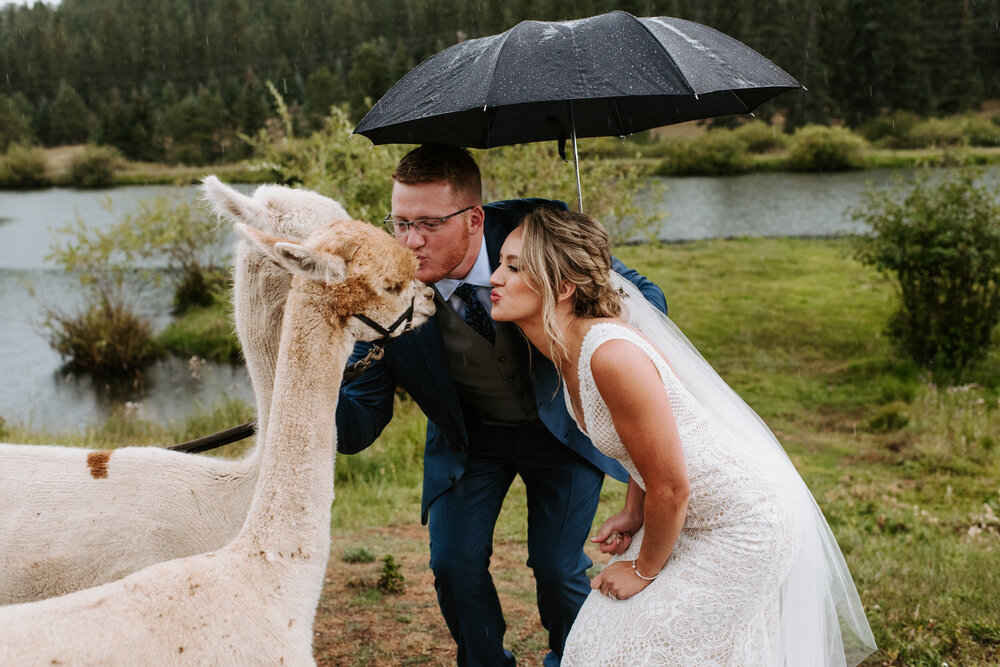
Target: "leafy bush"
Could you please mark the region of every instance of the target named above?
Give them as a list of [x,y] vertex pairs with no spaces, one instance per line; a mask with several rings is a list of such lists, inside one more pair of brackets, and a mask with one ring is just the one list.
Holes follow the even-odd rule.
[[952,147],[964,144],[963,131],[963,125],[960,119],[952,118],[934,118],[922,121],[911,128],[902,138],[897,148],[911,148],[915,149]]
[[815,125],[807,125],[797,130],[790,140],[788,165],[792,169],[802,171],[835,171],[860,168],[863,164],[863,152],[867,144],[863,138],[842,127],[831,127]]
[[727,175],[745,172],[749,167],[750,162],[746,141],[732,130],[726,129],[712,129],[692,139],[671,142],[669,153],[657,169],[657,173],[663,175]]
[[752,153],[763,153],[771,150],[784,148],[788,141],[788,135],[776,126],[768,124],[760,120],[754,120],[743,124],[733,130],[734,137],[744,142],[746,149]]
[[46,174],[46,162],[41,149],[20,144],[12,144],[0,161],[0,187],[17,188],[29,188],[44,187],[50,184]]
[[108,146],[87,145],[82,151],[75,155],[70,161],[62,181],[67,186],[82,188],[93,188],[106,187],[112,184],[115,173],[121,163],[122,157],[118,149]]
[[985,117],[971,115],[964,117],[962,131],[964,141],[970,146],[982,146],[987,147],[1000,146],[1000,124]]
[[148,319],[137,314],[120,299],[107,299],[87,306],[82,312],[71,314],[48,310],[44,323],[49,332],[50,345],[63,357],[69,360],[72,365],[86,371],[98,374],[128,374],[136,372],[158,355],[153,340],[152,325]]
[[[186,203],[160,197],[141,202],[137,209],[104,230],[86,225],[79,217],[73,225],[60,229],[48,258],[76,275],[89,292],[89,305],[82,316],[72,316],[50,313],[46,323],[53,346],[83,368],[105,372],[131,370],[142,366],[155,356],[156,344],[140,318],[131,314],[129,303],[141,298],[141,290],[150,280],[156,282],[166,276],[174,282],[176,307],[185,309],[193,304],[203,306],[221,301],[227,285],[227,274],[219,267],[226,260],[222,254],[228,238],[225,230],[207,212]],[[233,358],[235,346],[227,320],[201,322],[201,335],[210,329],[216,333],[185,352],[205,356]],[[122,341],[108,363],[91,363],[90,359],[104,359],[88,351],[89,347],[107,347],[112,330]],[[177,337],[190,344],[191,333],[172,332],[166,339],[171,345],[183,347]],[[75,340],[92,341],[92,345],[67,343]],[[110,200],[105,203],[105,209],[112,214]],[[217,332],[222,326],[227,330],[224,336]],[[191,286],[196,284],[202,291],[198,294]]]
[[[573,209],[578,208],[576,174],[571,157],[566,163],[560,159],[554,142],[537,142],[526,144],[500,147],[476,152],[474,156],[479,164],[483,177],[484,200],[488,201],[525,197],[541,197],[565,201]],[[638,204],[636,195],[643,189],[651,187],[645,168],[633,162],[595,158],[580,160],[580,178],[584,211],[604,224],[615,244],[631,240],[649,240],[659,231],[660,215]]]
[[865,194],[865,207],[851,212],[854,218],[865,223],[871,230],[861,238],[857,256],[864,263],[874,267],[892,281],[900,299],[899,309],[890,320],[889,334],[899,347],[921,365],[944,377],[958,378],[969,365],[983,358],[989,348],[995,327],[1000,319],[1000,206],[989,188],[976,186],[974,172],[963,171],[939,183],[931,184],[926,175],[905,192],[900,184],[893,192],[873,191]]
[[903,137],[916,125],[921,121],[920,117],[915,113],[903,110],[897,110],[890,113],[871,118],[855,129],[858,133],[868,141],[881,147],[890,148],[898,148]]

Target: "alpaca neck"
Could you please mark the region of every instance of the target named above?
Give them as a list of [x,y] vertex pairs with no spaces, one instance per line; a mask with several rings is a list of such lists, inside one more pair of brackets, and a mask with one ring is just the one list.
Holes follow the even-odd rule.
[[234,546],[285,557],[291,553],[306,554],[323,564],[329,547],[330,510],[334,491],[335,415],[342,373],[354,341],[342,331],[338,331],[308,303],[308,296],[294,290],[289,295],[282,328],[272,402],[261,460],[258,481],[250,511]]

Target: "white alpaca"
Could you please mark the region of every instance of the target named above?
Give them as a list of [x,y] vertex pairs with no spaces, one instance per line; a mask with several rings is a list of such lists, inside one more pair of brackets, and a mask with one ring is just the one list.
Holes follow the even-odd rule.
[[363,222],[343,222],[316,232],[302,245],[237,225],[294,275],[283,321],[272,405],[258,482],[246,521],[233,541],[218,551],[152,565],[123,579],[61,597],[0,608],[0,664],[22,666],[64,664],[136,665],[140,664],[289,665],[312,664],[312,626],[329,556],[330,510],[334,489],[335,410],[344,365],[356,340],[375,338],[373,330],[351,315],[359,312],[388,328],[411,305],[415,325],[433,313],[432,291],[413,278],[417,259],[384,233]]
[[[113,581],[154,563],[213,550],[227,543],[238,532],[249,508],[257,478],[260,457],[259,446],[240,461],[184,454],[155,447],[130,447],[105,451],[89,451],[78,448],[0,444],[0,606],[42,599]],[[256,397],[258,412],[257,443],[264,443],[284,304],[291,276],[244,239],[239,241],[235,255],[234,298],[236,325]],[[209,176],[203,184],[203,193],[218,214],[280,236],[302,241],[315,229],[349,218],[339,203],[312,192],[277,186],[260,186],[250,199]]]

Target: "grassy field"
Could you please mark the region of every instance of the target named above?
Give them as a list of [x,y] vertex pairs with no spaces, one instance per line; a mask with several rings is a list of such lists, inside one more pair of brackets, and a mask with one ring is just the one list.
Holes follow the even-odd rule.
[[[1000,663],[1000,431],[1000,354],[995,353],[967,386],[938,388],[912,366],[895,358],[882,332],[893,304],[891,290],[878,276],[854,261],[848,240],[742,239],[621,248],[618,256],[659,283],[667,294],[671,315],[713,365],[774,429],[827,516],[852,571],[880,649],[865,665],[995,665]],[[396,418],[377,443],[361,455],[338,457],[330,565],[316,625],[316,658],[323,665],[453,664],[453,646],[436,606],[427,559],[427,538],[418,518],[424,419],[411,403],[399,401]],[[534,586],[526,566],[524,490],[515,482],[497,528],[493,571],[508,620],[507,643],[523,664],[541,664],[546,639],[534,607]],[[94,445],[178,441],[235,423],[250,415],[249,406],[231,403],[167,427],[136,422],[124,416],[88,433],[60,439],[68,444]],[[385,555],[393,555],[407,583],[403,594],[383,594],[377,587]],[[596,522],[621,507],[624,485],[608,482]],[[51,437],[7,425],[0,433],[5,441],[44,442]],[[343,556],[362,547],[377,558],[367,563]],[[236,445],[223,455],[238,455],[244,446]]]

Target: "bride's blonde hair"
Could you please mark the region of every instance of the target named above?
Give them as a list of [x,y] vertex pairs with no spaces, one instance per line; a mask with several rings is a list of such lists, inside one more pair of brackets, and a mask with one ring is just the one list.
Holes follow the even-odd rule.
[[574,285],[575,291],[571,298],[574,312],[577,316],[588,318],[617,317],[624,311],[621,296],[611,285],[610,274],[612,268],[609,236],[599,221],[581,213],[538,207],[521,221],[522,242],[519,260],[519,271],[527,283],[540,294],[542,302],[542,322],[544,331],[553,341],[549,354],[558,369],[561,361],[569,357],[569,351],[557,326],[555,313],[561,287],[566,283]]

